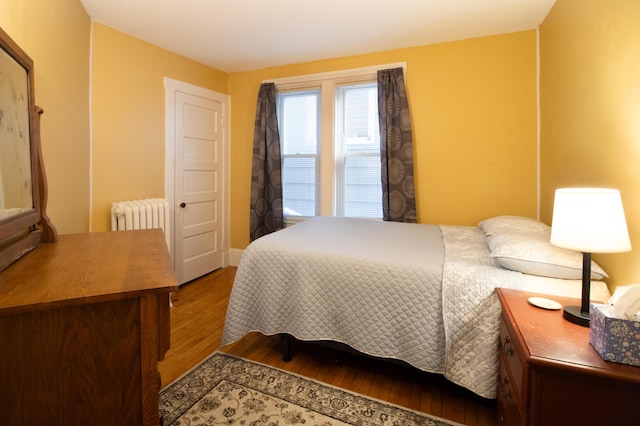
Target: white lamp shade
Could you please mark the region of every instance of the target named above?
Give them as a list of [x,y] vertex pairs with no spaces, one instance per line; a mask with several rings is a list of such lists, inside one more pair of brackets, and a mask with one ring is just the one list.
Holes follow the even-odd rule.
[[556,190],[553,213],[551,236],[550,242],[557,246],[587,253],[607,253],[622,252],[631,250],[631,246],[622,203],[619,191],[615,189],[597,188],[564,188]]

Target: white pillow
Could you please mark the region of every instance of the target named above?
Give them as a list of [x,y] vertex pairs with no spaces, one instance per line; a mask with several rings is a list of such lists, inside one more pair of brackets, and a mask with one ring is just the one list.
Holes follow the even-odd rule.
[[503,215],[490,218],[482,221],[477,224],[484,231],[486,235],[507,234],[517,233],[520,234],[529,234],[545,236],[545,237],[550,236],[551,227],[544,223],[532,218],[510,215]]
[[[518,233],[499,233],[487,237],[487,241],[491,251],[490,256],[496,259],[499,264],[505,268],[527,274],[562,279],[582,279],[583,258],[582,253],[572,250],[562,248],[552,245],[546,236]],[[608,277],[606,273],[599,265],[592,261],[591,266],[591,280],[599,280]]]

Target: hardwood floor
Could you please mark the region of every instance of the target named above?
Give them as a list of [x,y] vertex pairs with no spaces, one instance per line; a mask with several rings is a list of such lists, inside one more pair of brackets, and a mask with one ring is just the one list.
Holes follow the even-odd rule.
[[172,297],[174,306],[171,311],[171,348],[159,366],[163,387],[172,382],[217,350],[266,364],[378,399],[468,425],[492,426],[497,424],[495,401],[485,400],[435,375],[427,374],[407,366],[397,365],[308,343],[296,341],[291,342],[293,358],[289,363],[282,361],[282,341],[278,336],[268,337],[258,333],[249,334],[235,343],[221,349],[220,345],[228,300],[230,295],[236,268],[228,267],[217,271],[184,285]]

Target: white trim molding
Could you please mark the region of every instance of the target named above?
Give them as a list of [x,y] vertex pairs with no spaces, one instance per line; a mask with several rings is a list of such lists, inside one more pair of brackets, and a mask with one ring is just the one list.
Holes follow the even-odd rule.
[[303,83],[315,83],[327,80],[342,80],[340,79],[351,80],[354,78],[376,78],[377,71],[386,69],[399,68],[403,69],[406,76],[406,62],[400,62],[398,63],[384,64],[372,66],[348,69],[319,73],[273,79],[263,80],[263,83],[274,82],[276,86],[285,88],[290,85],[299,85]]

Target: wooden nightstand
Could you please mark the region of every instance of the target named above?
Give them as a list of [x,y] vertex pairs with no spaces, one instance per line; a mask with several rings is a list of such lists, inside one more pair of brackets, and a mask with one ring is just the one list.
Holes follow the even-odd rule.
[[562,318],[562,310],[552,311],[540,309],[529,304],[526,300],[532,296],[547,297],[564,305],[580,305],[580,300],[505,289],[496,289],[503,309],[500,327],[500,368],[498,388],[498,424],[511,425],[607,425],[626,424],[637,421],[640,396],[640,367],[636,367],[604,361],[589,343],[589,328],[570,323]]

